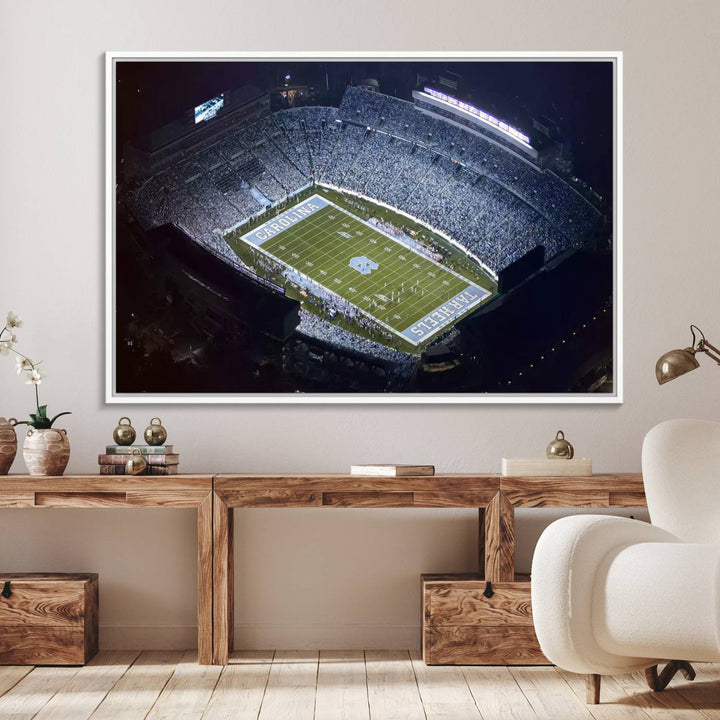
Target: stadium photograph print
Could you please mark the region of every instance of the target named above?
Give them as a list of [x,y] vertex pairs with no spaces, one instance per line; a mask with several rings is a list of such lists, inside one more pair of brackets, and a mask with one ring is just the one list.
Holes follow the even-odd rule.
[[617,403],[622,402],[621,209],[622,58],[620,52],[352,54],[108,53],[106,58],[107,166],[106,401],[111,402],[306,402],[498,402]]

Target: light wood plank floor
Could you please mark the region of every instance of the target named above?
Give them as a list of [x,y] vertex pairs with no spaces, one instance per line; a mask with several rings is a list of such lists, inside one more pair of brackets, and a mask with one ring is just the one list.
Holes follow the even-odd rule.
[[0,667],[0,720],[45,720],[134,720],[147,719],[190,720],[551,720],[651,720],[720,720],[720,664],[696,664],[698,676],[693,683],[678,677],[664,693],[650,693],[641,674],[604,678],[600,706],[585,705],[584,677],[547,667],[427,667],[416,651],[303,651],[235,652],[228,667],[197,666],[195,651],[115,652],[105,651],[83,668],[49,667]]

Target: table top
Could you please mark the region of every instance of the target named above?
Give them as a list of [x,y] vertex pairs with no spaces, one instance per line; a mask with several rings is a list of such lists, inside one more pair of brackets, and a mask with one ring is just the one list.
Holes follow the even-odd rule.
[[165,506],[189,507],[199,504],[213,489],[224,503],[235,507],[486,507],[500,491],[514,507],[641,507],[646,505],[642,476],[638,473],[619,473],[566,477],[513,476],[479,473],[459,473],[406,477],[372,477],[343,474],[180,474],[171,476],[81,475],[47,476],[12,475],[0,476],[0,505],[6,507],[69,506]]
[[206,488],[212,489],[214,474],[181,474],[166,476],[148,476],[81,474],[68,474],[60,476],[35,476],[20,474],[9,475],[0,475],[0,492],[15,491],[19,488],[35,489],[48,488],[74,491],[97,490],[103,488],[116,489],[120,488],[133,489],[144,488],[152,490],[179,489],[197,490]]
[[502,477],[501,490],[514,507],[645,507],[646,503],[642,474],[638,473],[616,473],[614,474],[597,474],[590,476],[558,477],[516,477]]
[[504,476],[497,474],[457,473],[407,477],[371,477],[343,474],[220,474],[215,476],[214,489],[223,501],[234,507],[485,507],[499,491],[516,507],[641,507],[646,504],[641,473],[598,474],[590,476],[556,477]]
[[197,507],[211,494],[213,486],[213,474],[202,475],[144,476],[69,475],[59,476],[40,476],[14,475],[0,476],[0,507],[28,508],[33,507]]

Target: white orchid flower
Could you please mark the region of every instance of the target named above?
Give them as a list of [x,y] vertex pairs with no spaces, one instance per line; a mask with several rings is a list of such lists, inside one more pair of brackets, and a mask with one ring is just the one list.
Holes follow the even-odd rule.
[[23,322],[17,314],[11,311],[12,312],[8,312],[6,320],[6,326],[9,328],[20,328],[23,326]]
[[46,376],[46,374],[35,368],[27,372],[26,384],[30,384],[39,385]]
[[33,365],[30,359],[23,356],[17,356],[16,359],[16,371],[18,375],[25,371],[30,371]]
[[70,414],[69,412],[62,412],[52,417],[47,416],[47,405],[40,404],[38,387],[47,376],[44,372],[39,369],[40,361],[35,362],[12,346],[18,341],[13,329],[22,327],[23,323],[15,312],[7,312],[5,327],[0,320],[0,355],[6,355],[12,351],[16,356],[16,373],[24,379],[25,383],[34,387],[36,412],[30,414],[30,419],[25,423],[33,427],[39,429],[51,428],[53,424],[59,417]]

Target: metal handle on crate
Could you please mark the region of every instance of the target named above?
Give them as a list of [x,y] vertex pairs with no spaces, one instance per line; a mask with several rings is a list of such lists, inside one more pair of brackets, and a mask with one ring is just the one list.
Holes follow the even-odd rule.
[[0,595],[5,598],[9,598],[12,594],[11,589],[11,584],[9,580],[7,580],[4,584],[3,589]]
[[483,594],[487,599],[491,598],[494,594],[491,581],[487,581],[486,584],[485,591],[484,589]]

